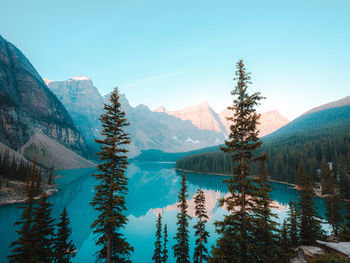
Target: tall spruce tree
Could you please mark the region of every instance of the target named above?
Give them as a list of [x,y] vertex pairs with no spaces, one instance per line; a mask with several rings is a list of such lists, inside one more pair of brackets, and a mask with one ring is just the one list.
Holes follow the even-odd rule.
[[288,229],[286,220],[284,220],[280,233],[279,246],[279,262],[289,262],[293,254],[293,250],[292,250],[290,245],[290,241],[288,237]]
[[299,237],[298,230],[299,228],[298,223],[298,219],[297,206],[295,201],[290,201],[289,204],[289,209],[287,213],[287,223],[286,228],[287,226],[287,232],[288,238],[290,242],[290,246],[294,248],[296,248],[299,244]]
[[323,175],[322,180],[322,194],[325,194],[326,196],[324,200],[326,208],[326,218],[329,224],[332,226],[333,234],[337,238],[340,226],[343,219],[341,212],[341,205],[340,190],[338,186],[335,174],[333,173],[329,164],[324,164],[323,160],[321,174]]
[[158,216],[156,226],[156,239],[155,244],[154,253],[152,258],[153,262],[157,263],[161,263],[162,261],[162,239],[161,241],[162,235],[162,221],[161,213],[159,213]]
[[70,238],[72,231],[69,225],[71,223],[70,222],[69,218],[65,206],[61,215],[60,220],[57,224],[57,232],[54,239],[53,252],[54,258],[53,262],[58,263],[69,263],[76,253],[76,249],[72,241]]
[[320,239],[324,237],[324,233],[321,227],[322,219],[317,213],[314,207],[314,197],[315,195],[310,176],[305,173],[302,162],[300,162],[298,170],[298,185],[300,188],[299,192],[300,196],[298,204],[299,206],[299,213],[300,231],[299,229],[300,237],[300,243],[303,245],[311,245],[315,243],[316,239]]
[[19,208],[23,209],[22,213],[18,221],[15,222],[14,226],[23,226],[18,230],[16,230],[19,236],[17,240],[11,243],[12,251],[10,255],[8,256],[9,262],[18,263],[33,263],[35,262],[33,246],[34,237],[32,232],[33,218],[33,211],[35,203],[34,198],[34,194],[35,190],[34,188],[34,184],[29,184],[25,191],[27,197],[26,201],[23,206],[19,207]]
[[51,210],[52,204],[47,201],[47,196],[45,192],[41,197],[37,203],[37,205],[34,209],[33,216],[33,225],[32,229],[33,239],[33,247],[35,258],[38,262],[52,262],[53,257],[52,248],[53,244],[54,228],[53,224],[54,220],[51,216]]
[[263,155],[259,162],[258,174],[259,176],[256,181],[256,185],[258,186],[255,196],[250,197],[255,200],[255,206],[252,210],[254,225],[254,229],[252,233],[253,241],[251,245],[253,248],[252,250],[255,255],[254,257],[257,262],[280,262],[279,255],[279,246],[278,225],[275,220],[278,217],[271,210],[272,199],[270,194],[272,190],[270,182],[268,180],[268,175],[265,160],[268,156]]
[[345,242],[349,242],[350,240],[350,205],[349,202],[346,206],[347,210],[347,213],[345,217],[345,221],[341,227],[339,236],[339,240]]
[[231,93],[234,96],[233,105],[227,108],[232,112],[233,116],[226,118],[230,123],[231,121],[229,139],[224,142],[226,146],[220,149],[231,156],[231,160],[234,165],[233,169],[233,173],[229,180],[225,180],[228,186],[229,194],[228,196],[220,200],[220,204],[228,210],[229,214],[224,217],[223,221],[219,221],[215,222],[217,232],[220,236],[212,252],[213,258],[209,261],[214,262],[251,262],[255,260],[255,252],[256,246],[253,234],[256,228],[254,216],[256,206],[257,194],[259,187],[255,184],[255,180],[250,179],[250,165],[263,157],[254,156],[254,151],[261,146],[262,142],[258,139],[258,131],[257,126],[260,115],[256,113],[256,106],[258,106],[263,98],[259,93],[248,94],[247,90],[251,80],[250,73],[247,73],[242,60],[237,63],[237,69],[235,73],[237,83],[234,89]]
[[176,244],[172,247],[174,251],[174,256],[177,263],[190,263],[189,256],[189,231],[188,229],[190,216],[187,214],[187,210],[188,206],[186,198],[188,197],[187,193],[187,189],[185,173],[183,173],[182,178],[181,184],[181,188],[178,194],[179,202],[177,206],[181,211],[177,214],[177,231],[176,235],[174,239],[176,240]]
[[122,212],[126,210],[125,203],[125,199],[127,192],[127,178],[125,174],[128,162],[126,153],[129,151],[124,147],[130,143],[129,135],[124,130],[129,124],[121,107],[118,91],[117,87],[111,94],[109,100],[110,104],[104,104],[105,113],[101,115],[100,119],[102,123],[103,129],[101,134],[105,139],[95,141],[101,145],[101,151],[99,154],[101,162],[98,166],[99,174],[94,175],[98,182],[95,188],[95,196],[91,204],[99,213],[98,217],[92,224],[93,231],[98,237],[96,244],[102,248],[98,251],[97,256],[101,261],[104,260],[108,263],[115,262],[130,262],[129,256],[134,249],[128,243],[121,232],[122,228],[127,224],[127,218]]
[[166,263],[168,259],[168,254],[167,245],[168,239],[167,224],[164,225],[164,230],[163,235],[164,233],[163,244],[162,257],[162,261],[160,262],[165,263]]
[[208,250],[205,245],[208,242],[209,232],[206,230],[205,225],[207,223],[208,217],[205,205],[205,197],[204,192],[200,189],[199,188],[194,198],[195,208],[195,214],[198,219],[197,223],[194,227],[195,231],[195,235],[197,238],[195,242],[194,254],[193,259],[194,263],[202,263],[204,259],[206,262],[208,258]]

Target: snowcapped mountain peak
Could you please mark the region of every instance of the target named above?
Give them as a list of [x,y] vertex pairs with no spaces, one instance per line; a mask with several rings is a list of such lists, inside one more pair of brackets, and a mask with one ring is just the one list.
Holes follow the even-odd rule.
[[80,75],[76,76],[74,76],[70,79],[75,80],[90,80],[90,78]]

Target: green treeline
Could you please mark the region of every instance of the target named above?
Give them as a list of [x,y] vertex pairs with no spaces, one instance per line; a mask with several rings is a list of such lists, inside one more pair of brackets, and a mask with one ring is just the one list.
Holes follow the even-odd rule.
[[[332,163],[332,172],[337,175],[337,180],[343,182],[341,183],[345,197],[350,197],[349,189],[350,183],[350,134],[344,131],[332,131],[328,130],[316,132],[312,134],[301,134],[297,136],[291,136],[287,138],[266,141],[257,152],[264,152],[270,157],[266,162],[271,179],[292,183],[296,183],[297,175],[298,162],[303,161],[305,172],[309,174],[314,182],[320,182],[320,172],[322,160]],[[178,160],[176,164],[176,168],[190,171],[207,173],[228,174],[232,174],[232,170],[234,165],[231,160],[231,155],[221,152],[211,152],[194,155]],[[257,168],[253,167],[253,174],[256,174]]]
[[22,159],[19,163],[18,161],[13,154],[12,158],[7,149],[3,155],[0,154],[0,176],[5,178],[9,180],[14,180],[27,181],[29,175],[31,178],[31,172],[32,168],[30,163],[23,160]]

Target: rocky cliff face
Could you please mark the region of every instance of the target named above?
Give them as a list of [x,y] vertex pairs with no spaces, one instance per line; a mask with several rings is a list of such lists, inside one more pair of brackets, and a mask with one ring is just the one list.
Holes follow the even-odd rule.
[[[262,113],[259,121],[260,125],[258,127],[259,131],[259,136],[262,137],[273,132],[277,130],[288,123],[289,121],[288,119],[283,116],[277,111],[268,111],[263,113]],[[232,112],[226,109],[220,113],[220,118],[226,130],[226,134],[230,132],[230,123],[227,121],[226,117],[230,116]]]
[[68,80],[64,81],[51,81],[45,80],[49,88],[64,105],[70,114],[75,124],[79,130],[84,136],[88,144],[100,136],[101,124],[98,117],[100,116],[103,110],[103,99],[96,87],[94,86],[92,80],[83,76],[75,76]]
[[[224,133],[214,131],[216,130],[200,129],[189,120],[181,119],[180,117],[169,114],[163,111],[153,112],[145,105],[139,105],[135,108],[131,106],[125,96],[121,93],[120,100],[123,109],[130,124],[126,131],[131,135],[131,139],[130,151],[132,156],[135,156],[139,154],[141,150],[150,149],[158,149],[169,152],[179,152],[193,150],[215,145],[216,145],[224,141]],[[108,95],[104,97],[107,99]]]
[[211,107],[208,102],[204,102],[198,105],[187,107],[186,108],[174,111],[167,111],[164,106],[161,106],[156,109],[155,112],[163,112],[181,119],[182,120],[188,120],[192,122],[192,124],[201,130],[212,130],[220,133],[225,132],[225,127],[221,121],[219,116]]
[[47,87],[45,83],[32,65],[20,50],[0,36],[0,141],[14,150],[18,149],[27,142],[32,135],[38,130],[56,141],[77,152],[81,153],[85,151],[85,142],[83,137],[74,124],[69,114],[63,105]]

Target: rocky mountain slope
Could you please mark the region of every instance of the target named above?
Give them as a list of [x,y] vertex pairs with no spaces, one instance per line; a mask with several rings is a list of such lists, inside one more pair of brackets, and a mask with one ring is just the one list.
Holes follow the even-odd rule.
[[84,136],[87,142],[87,143],[92,142],[95,138],[99,137],[101,129],[100,130],[101,125],[98,118],[101,114],[103,109],[103,99],[99,92],[90,79],[83,76],[76,76],[64,81],[46,81],[48,87],[64,105],[70,114],[75,124]]
[[37,131],[18,151],[20,153],[26,158],[32,160],[36,157],[39,165],[45,167],[49,168],[53,166],[56,169],[64,169],[83,168],[95,166],[93,163],[85,159],[76,153],[53,140],[39,131]]
[[[168,111],[162,106],[152,112],[146,105],[139,105],[136,107],[132,107],[124,94],[120,94],[120,101],[130,123],[127,131],[131,136],[131,145],[129,146],[130,158],[138,155],[142,150],[155,149],[167,152],[184,152],[211,146],[222,143],[227,133],[227,124],[223,121],[222,116],[216,113],[207,102],[175,111]],[[103,103],[108,103],[109,94],[102,98],[100,94],[89,78],[82,76],[77,76],[65,81],[53,81],[45,80],[48,86],[67,108],[76,125],[87,140],[89,144],[93,146],[95,151],[99,151],[97,145],[93,145],[94,138],[99,138],[101,129],[101,124],[98,119],[103,110]],[[286,120],[275,111],[266,115],[264,121],[268,122],[264,131],[265,134],[274,130],[285,124]]]
[[208,102],[204,102],[198,105],[187,107],[183,109],[172,111],[167,111],[163,105],[159,107],[153,112],[163,112],[176,117],[182,120],[187,120],[191,121],[193,125],[202,130],[212,130],[220,133],[225,132],[225,127],[220,119],[219,115],[213,110]]
[[[260,137],[263,137],[277,130],[288,123],[289,121],[288,119],[283,116],[277,111],[269,111],[262,113],[260,119],[260,125],[258,126],[259,132]],[[226,134],[230,132],[230,124],[227,120],[226,117],[228,117],[231,113],[230,111],[226,109],[219,114],[221,122],[222,122],[225,127]]]
[[[156,112],[162,112],[174,116],[183,120],[187,120],[191,121],[193,125],[200,129],[210,130],[215,131],[220,133],[229,134],[230,131],[229,128],[230,125],[226,118],[232,113],[228,109],[224,110],[218,114],[213,110],[208,102],[205,102],[198,105],[194,106],[187,107],[183,109],[171,111],[170,110],[166,110],[164,106],[160,106],[153,111]],[[260,135],[262,137],[274,131],[287,124],[289,120],[283,116],[277,111],[269,111],[261,114],[260,120],[261,124],[259,125]]]
[[138,105],[136,108],[131,106],[123,93],[120,99],[123,108],[130,123],[127,131],[130,133],[132,139],[132,143],[129,150],[133,153],[132,156],[138,155],[142,150],[149,149],[157,149],[169,152],[180,152],[192,150],[215,145],[224,140],[224,134],[213,130],[203,129],[198,128],[190,121],[181,119],[164,112],[152,112],[146,105]]
[[303,115],[307,115],[313,113],[328,109],[340,107],[350,105],[350,96],[348,96],[346,97],[341,99],[325,104],[321,105],[310,110],[304,113]]
[[85,142],[83,137],[76,127],[68,112],[62,104],[48,88],[38,73],[21,51],[13,45],[0,36],[0,141],[12,149],[17,150],[27,142],[34,134],[37,129],[44,134],[63,145],[79,153],[85,152]]

